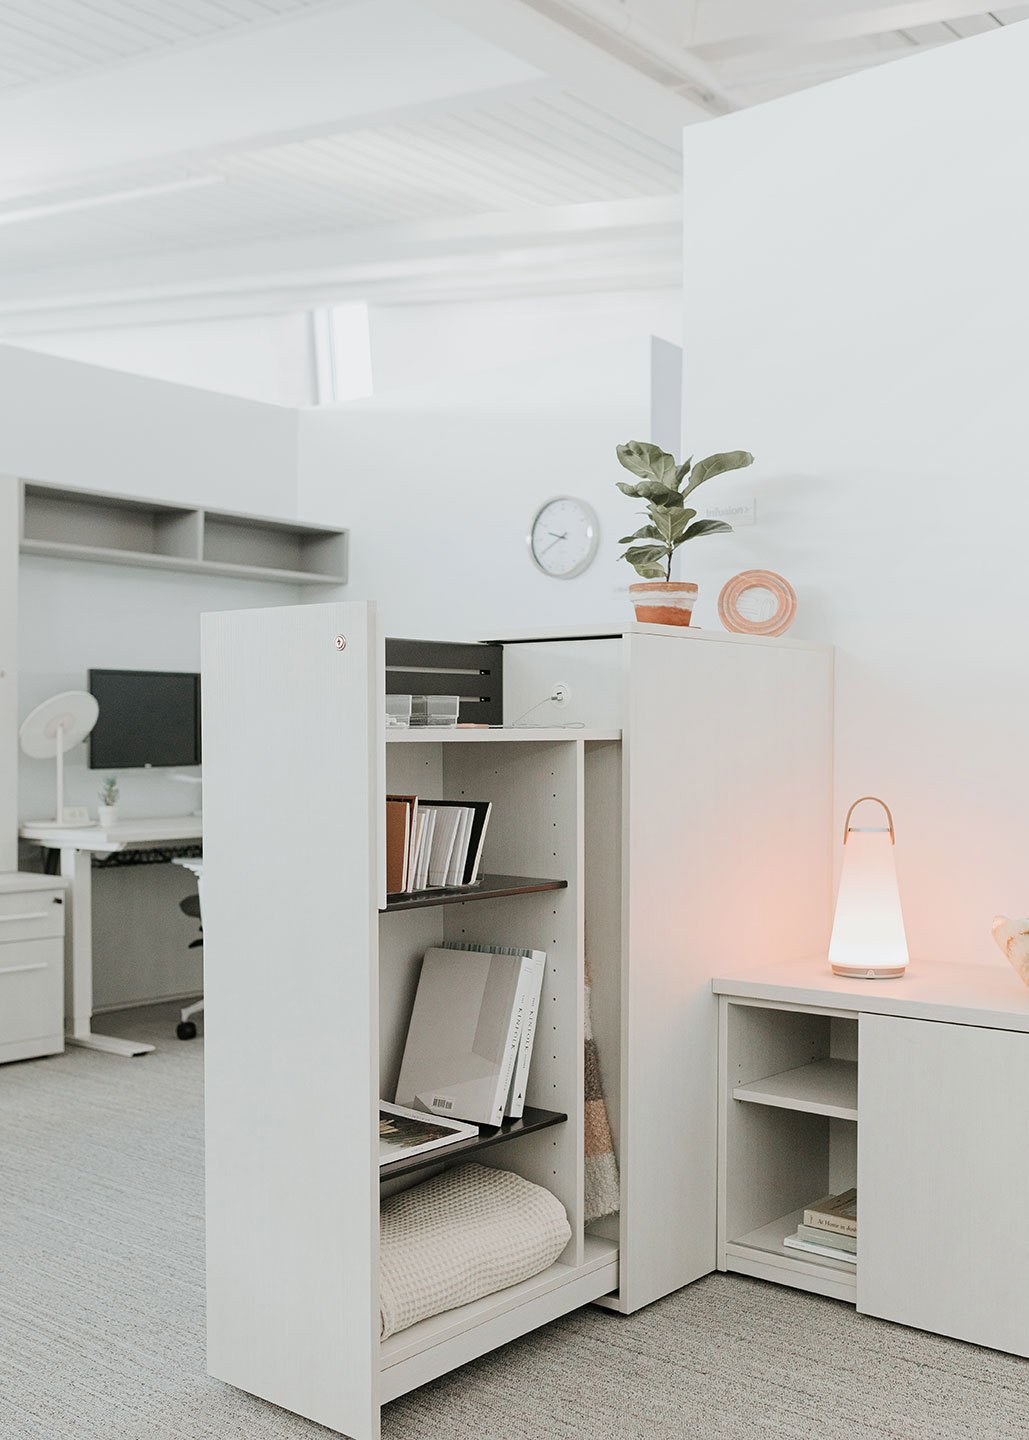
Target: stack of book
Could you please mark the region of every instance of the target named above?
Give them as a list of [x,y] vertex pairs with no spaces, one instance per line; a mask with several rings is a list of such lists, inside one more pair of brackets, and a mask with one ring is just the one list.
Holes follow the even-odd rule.
[[491,801],[470,801],[420,800],[415,796],[388,795],[386,801],[387,888],[390,896],[435,888],[459,887],[478,883],[484,839],[491,811]]
[[783,1243],[788,1248],[855,1265],[857,1261],[857,1191],[852,1188],[839,1194],[826,1196],[805,1209],[802,1221],[794,1235],[786,1237]]
[[410,1023],[395,1097],[396,1105],[442,1117],[493,1127],[522,1116],[546,961],[546,952],[527,949],[449,943],[425,953]]

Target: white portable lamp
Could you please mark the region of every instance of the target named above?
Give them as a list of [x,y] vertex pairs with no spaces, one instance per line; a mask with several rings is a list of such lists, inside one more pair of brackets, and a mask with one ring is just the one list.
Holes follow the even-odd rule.
[[85,691],[68,691],[55,695],[32,710],[22,723],[19,734],[22,751],[30,757],[40,759],[56,758],[56,804],[54,821],[38,822],[48,828],[63,828],[67,826],[84,826],[93,823],[83,809],[66,810],[64,804],[64,753],[87,738],[96,723],[99,713],[98,703],[94,696]]
[[[834,974],[854,978],[878,979],[902,977],[909,959],[894,858],[895,834],[892,813],[884,801],[874,796],[864,796],[852,803],[845,819],[843,862],[828,957]],[[885,812],[888,825],[876,827],[851,826],[851,819],[857,806],[867,802],[879,804]]]

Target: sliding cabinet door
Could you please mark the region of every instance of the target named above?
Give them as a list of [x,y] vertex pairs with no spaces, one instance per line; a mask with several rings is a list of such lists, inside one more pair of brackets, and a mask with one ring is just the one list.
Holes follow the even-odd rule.
[[858,1310],[896,1322],[1026,1356],[1029,1349],[1029,1034],[862,1014],[859,1027],[859,1219]]

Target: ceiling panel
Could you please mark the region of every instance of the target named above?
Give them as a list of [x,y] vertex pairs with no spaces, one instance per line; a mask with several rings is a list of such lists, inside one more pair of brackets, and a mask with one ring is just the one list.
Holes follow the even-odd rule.
[[73,76],[111,64],[158,54],[183,44],[206,40],[321,6],[324,0],[0,0],[0,91],[35,83]]
[[[240,152],[205,163],[202,172],[219,182],[197,189],[146,196],[98,210],[72,211],[4,226],[0,211],[0,265],[30,268],[51,264],[63,255],[85,260],[299,235],[392,222],[425,220],[596,201],[612,201],[666,194],[680,187],[679,153],[557,90],[515,101],[495,102],[411,121]],[[178,178],[150,172],[138,182],[151,185]]]

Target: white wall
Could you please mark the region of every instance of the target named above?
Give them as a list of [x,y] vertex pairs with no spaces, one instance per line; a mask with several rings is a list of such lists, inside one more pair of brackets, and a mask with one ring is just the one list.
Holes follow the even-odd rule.
[[274,515],[295,514],[297,415],[291,411],[40,354],[12,346],[0,346],[0,472],[28,478]]
[[589,348],[642,340],[653,335],[678,344],[681,337],[681,293],[677,290],[660,289],[647,291],[601,292],[438,305],[374,306],[370,311],[372,366],[376,393],[478,375],[489,369],[505,369]]
[[107,368],[270,404],[300,408],[315,402],[314,359],[309,314],[293,313],[76,330],[25,337],[16,342],[23,348]]
[[[297,414],[6,347],[0,349],[0,474],[283,516],[296,514]],[[57,689],[83,687],[90,666],[165,669],[199,669],[199,617],[203,610],[295,602],[296,588],[24,556],[18,586],[19,716]],[[193,880],[177,869],[157,867],[96,874],[94,921],[97,1007],[201,989],[201,954],[185,947],[197,931],[176,909]],[[120,777],[125,815],[185,814],[196,806],[196,790],[170,781],[166,772],[127,772]],[[18,810],[23,818],[45,815],[52,807],[53,766],[20,757]],[[88,770],[85,745],[68,755],[68,803],[95,806],[97,777]],[[12,729],[0,737],[6,755],[16,753],[17,736]],[[16,805],[9,786],[0,797],[0,811],[8,815]]]
[[685,310],[687,428],[709,440],[752,448],[758,465],[720,494],[758,492],[760,525],[705,546],[695,568],[708,587],[707,619],[719,584],[735,570],[763,564],[792,578],[800,593],[797,634],[832,639],[838,654],[837,813],[861,793],[882,794],[896,809],[898,862],[913,955],[1003,963],[988,934],[994,912],[1029,913],[1029,765],[1027,761],[1026,566],[1029,490],[1022,473],[1027,439],[1029,194],[1020,182],[1029,116],[1029,26],[1015,26],[686,131],[686,193],[702,222],[687,227]]
[[[613,488],[622,475],[613,452],[617,442],[647,437],[651,429],[651,342],[636,339],[394,393],[331,411],[311,411],[300,418],[300,507],[305,518],[351,527],[350,599],[377,598],[389,633],[419,637],[475,639],[531,628],[618,621],[628,614],[627,586],[635,577],[618,559],[617,537],[635,528],[633,506]],[[566,582],[545,577],[531,565],[526,540],[532,516],[542,501],[563,492],[583,497],[598,509],[601,527],[601,553],[586,574]]]

